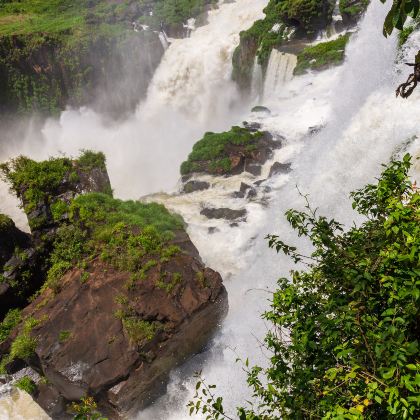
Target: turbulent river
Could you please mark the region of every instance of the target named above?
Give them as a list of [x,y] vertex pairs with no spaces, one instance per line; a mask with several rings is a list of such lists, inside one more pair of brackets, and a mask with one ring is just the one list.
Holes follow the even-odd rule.
[[[239,40],[239,33],[262,15],[265,0],[239,0],[224,4],[210,13],[208,25],[193,30],[190,38],[173,41],[167,50],[150,86],[147,99],[139,105],[135,114],[123,123],[108,125],[90,109],[66,110],[58,120],[49,120],[37,135],[28,128],[26,137],[1,146],[1,160],[22,153],[40,159],[62,152],[74,154],[81,148],[99,149],[106,152],[111,180],[118,198],[136,198],[147,195],[146,200],[158,200],[182,215],[188,224],[188,231],[206,264],[222,273],[229,295],[229,313],[207,350],[191,359],[172,374],[166,394],[137,416],[137,420],[180,420],[189,418],[186,407],[195,390],[194,371],[201,370],[209,383],[218,383],[217,392],[225,398],[225,408],[233,414],[237,405],[250,398],[241,364],[235,363],[236,357],[249,358],[251,364],[265,365],[267,357],[260,343],[268,328],[259,316],[269,305],[270,291],[274,289],[278,277],[288,275],[292,263],[268,249],[265,237],[267,233],[278,233],[285,242],[296,244],[308,251],[309,245],[294,236],[282,215],[289,207],[302,208],[303,202],[296,189],[296,185],[324,215],[331,216],[349,226],[356,219],[349,198],[350,192],[375,179],[381,171],[381,164],[407,151],[420,156],[420,91],[407,100],[395,99],[394,89],[411,71],[403,63],[411,60],[420,45],[420,32],[414,32],[402,50],[398,50],[396,37],[384,38],[380,28],[388,8],[378,1],[373,1],[347,47],[345,63],[341,67],[293,78],[290,67],[295,61],[293,57],[278,54],[270,58],[269,80],[264,85],[257,67],[254,72],[254,103],[242,103],[230,78],[232,53]],[[270,188],[263,199],[249,202],[232,199],[228,192],[247,180],[247,175],[213,180],[215,187],[207,191],[181,196],[176,194],[179,165],[205,131],[223,130],[244,120],[259,122],[263,128],[284,137],[283,148],[276,153],[275,160],[292,163],[292,172],[278,176],[265,183]],[[235,227],[223,222],[210,224],[198,211],[202,203],[223,204],[227,207],[247,207],[248,222]],[[40,418],[19,406],[20,399],[3,398],[0,402],[0,419],[27,419]],[[25,220],[17,211],[16,202],[8,195],[6,186],[2,185],[0,191],[1,210],[10,214],[23,225]],[[249,113],[256,104],[267,106],[272,114]],[[309,134],[313,126],[320,129],[317,134]],[[210,226],[217,228],[213,234],[207,234]],[[420,170],[418,163],[413,174],[418,175]]]

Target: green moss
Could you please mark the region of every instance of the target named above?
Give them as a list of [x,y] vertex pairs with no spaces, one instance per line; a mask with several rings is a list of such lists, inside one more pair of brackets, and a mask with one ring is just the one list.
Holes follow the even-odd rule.
[[345,55],[345,48],[349,39],[350,35],[346,34],[341,36],[335,40],[330,41],[317,44],[317,45],[307,47],[297,56],[297,64],[293,74],[298,75],[305,73],[308,69],[315,70],[320,70],[330,66],[341,64],[343,62]]
[[133,317],[128,317],[122,319],[123,326],[128,335],[133,342],[138,343],[144,340],[150,341],[154,338],[156,334],[159,329],[159,324],[154,322],[150,322],[140,319]]
[[194,145],[192,151],[188,157],[188,160],[181,165],[181,174],[183,175],[200,170],[200,162],[210,161],[210,170],[215,172],[220,170],[224,173],[228,172],[231,168],[231,164],[229,159],[226,155],[228,148],[234,146],[249,146],[257,141],[264,135],[260,132],[251,132],[247,129],[235,126],[229,131],[221,133],[206,133],[203,138]]
[[21,320],[21,310],[19,309],[12,309],[8,311],[8,312],[1,323],[0,324],[0,342],[2,342],[6,340],[9,336],[11,331],[18,325]]
[[30,377],[26,376],[24,376],[15,382],[14,385],[18,388],[32,395],[36,392],[37,387],[35,383]]
[[34,337],[31,336],[32,329],[38,325],[39,325],[40,321],[30,317],[24,323],[22,329],[20,333],[15,339],[12,344],[10,348],[9,360],[11,361],[18,358],[23,360],[27,359],[33,355],[36,349],[37,341]]
[[57,202],[52,203],[50,207],[51,211],[54,221],[60,221],[63,216],[68,212],[68,205],[64,202],[60,200],[55,201]]
[[12,219],[9,217],[5,215],[0,213],[0,232],[9,230],[10,229],[14,227],[14,223]]
[[182,282],[182,277],[181,273],[175,272],[171,274],[172,273],[165,272],[162,276],[156,283],[156,287],[166,291],[166,293],[170,294],[174,289],[176,286]]
[[369,3],[369,0],[340,0],[339,5],[339,9],[341,14],[346,15],[348,15],[352,17],[360,15],[361,13],[365,11]]
[[[71,204],[69,208],[70,225],[61,226],[57,231],[50,259],[51,267],[48,272],[48,280],[44,287],[52,288],[57,293],[61,288],[60,280],[65,273],[76,265],[87,268],[91,260],[98,257],[118,270],[130,272],[132,277],[128,288],[134,287],[137,280],[145,277],[147,270],[157,264],[157,260],[168,261],[179,252],[181,248],[167,244],[173,237],[173,231],[183,228],[183,221],[179,216],[170,214],[163,206],[155,203],[146,204],[132,201],[121,201],[101,193],[92,193],[79,196]],[[85,271],[81,276],[82,281],[88,279],[89,273]]]
[[62,343],[66,342],[71,336],[72,335],[70,331],[66,330],[62,330],[64,331],[60,331],[58,338],[59,342]]

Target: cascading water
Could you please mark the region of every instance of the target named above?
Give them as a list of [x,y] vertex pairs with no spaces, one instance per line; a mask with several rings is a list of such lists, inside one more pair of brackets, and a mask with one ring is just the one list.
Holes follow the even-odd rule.
[[290,81],[293,76],[293,71],[297,63],[297,57],[292,54],[281,52],[275,49],[274,48],[271,52],[266,72],[264,84],[264,92],[263,96],[265,100],[271,96],[276,95],[284,84]]
[[[238,186],[244,176],[213,180],[216,186],[208,191],[181,196],[162,196],[159,200],[181,213],[189,224],[188,231],[206,263],[222,273],[229,293],[230,311],[208,351],[195,357],[172,374],[166,395],[138,415],[138,420],[180,420],[189,418],[185,406],[195,390],[194,371],[201,368],[209,383],[218,383],[217,392],[225,397],[225,407],[230,411],[250,397],[241,366],[235,362],[237,355],[250,358],[250,363],[265,364],[266,356],[258,343],[267,328],[258,315],[267,308],[267,301],[278,277],[287,274],[292,265],[268,249],[265,234],[278,232],[285,241],[307,247],[306,243],[297,240],[281,216],[288,207],[300,208],[302,203],[294,187],[297,183],[301,189],[322,212],[350,224],[354,217],[348,197],[349,192],[372,180],[380,172],[380,163],[386,162],[399,146],[420,133],[417,117],[420,111],[420,95],[417,91],[408,101],[395,100],[396,72],[399,80],[404,79],[408,70],[401,65],[395,66],[396,41],[382,37],[381,27],[387,8],[377,1],[372,2],[358,32],[348,46],[346,62],[342,67],[293,78],[291,65],[279,65],[279,61],[292,60],[276,50],[269,88],[264,88],[264,102],[271,110],[271,115],[245,114],[240,107],[231,108],[237,92],[229,81],[231,54],[238,41],[238,33],[260,17],[266,1],[242,0],[235,3],[229,3],[210,13],[209,24],[192,32],[191,38],[175,41],[168,49],[151,85],[146,103],[140,105],[135,116],[118,126],[106,126],[98,115],[87,109],[65,111],[58,122],[51,120],[45,126],[37,143],[30,135],[23,141],[3,147],[2,159],[23,152],[40,160],[61,150],[74,154],[81,147],[102,149],[107,155],[112,182],[119,196],[135,198],[142,194],[173,188],[179,164],[188,153],[193,142],[207,130],[224,129],[234,122],[245,119],[260,122],[264,128],[285,137],[284,147],[276,154],[276,160],[292,162],[293,173],[279,176],[266,183],[272,188],[270,207],[264,207],[257,202],[247,203],[248,222],[234,228],[221,221],[215,233],[210,236],[204,219],[196,211],[201,202],[228,202],[223,192]],[[408,41],[401,60],[414,55],[413,51],[420,46],[420,33],[414,33]],[[412,140],[409,146],[411,152],[420,154],[419,140]],[[322,129],[318,135],[307,135],[311,127]],[[229,206],[244,205],[230,200]],[[0,190],[2,206],[6,195]]]
[[[410,100],[402,101],[395,99],[394,91],[397,81],[405,78],[407,71],[401,64],[395,65],[396,39],[383,39],[380,28],[387,10],[380,2],[372,2],[358,32],[350,43],[345,64],[341,67],[317,74],[298,77],[283,86],[281,98],[271,94],[266,103],[273,113],[269,116],[253,116],[267,129],[285,135],[287,139],[288,159],[293,161],[293,172],[289,175],[283,175],[271,184],[274,189],[270,208],[259,218],[258,237],[250,239],[246,224],[243,229],[242,250],[235,249],[238,243],[232,229],[226,225],[224,230],[211,237],[195,225],[190,226],[190,233],[205,261],[223,273],[229,294],[230,312],[208,351],[196,357],[174,373],[166,395],[138,416],[139,420],[176,420],[189,418],[185,406],[194,393],[195,380],[191,377],[194,371],[201,369],[208,382],[218,384],[216,393],[225,397],[224,406],[231,413],[235,413],[235,406],[249,400],[250,396],[240,364],[234,363],[237,356],[250,358],[251,363],[266,364],[267,357],[259,343],[267,328],[258,316],[268,305],[269,291],[274,288],[276,278],[288,275],[292,263],[268,249],[264,236],[277,231],[286,242],[303,247],[303,251],[310,249],[306,242],[297,239],[281,216],[289,207],[302,208],[304,203],[294,187],[297,183],[304,193],[310,193],[310,201],[327,216],[334,217],[349,226],[356,216],[351,207],[349,192],[373,180],[380,172],[382,163],[388,161],[401,144],[415,136],[420,137],[420,128],[417,117],[420,111],[420,95],[418,91]],[[219,256],[232,254],[249,260],[236,265],[237,270],[228,270],[232,275],[228,278],[226,266]],[[402,56],[413,57],[420,44],[420,33],[416,33],[409,41]],[[420,146],[418,138],[410,143],[409,150],[419,156]],[[325,127],[318,135],[306,135],[312,126]],[[184,202],[176,207],[188,217],[193,218]]]
[[[262,17],[267,0],[241,0],[234,3],[224,3],[208,13],[208,24],[193,31],[189,38],[173,40],[153,78],[145,102],[140,104],[135,114],[122,123],[105,123],[101,115],[87,108],[75,110],[70,109],[62,113],[59,119],[49,119],[39,132],[30,126],[22,135],[0,145],[0,159],[4,161],[21,153],[40,160],[59,153],[75,155],[83,148],[102,150],[107,156],[107,166],[115,193],[119,198],[137,198],[147,193],[172,189],[179,176],[179,166],[191,150],[192,145],[207,131],[219,131],[229,128],[241,115],[246,104],[241,104],[235,86],[230,79],[232,67],[231,60],[234,48],[239,43],[239,32],[251,26],[254,21]],[[0,200],[3,210],[12,216],[17,214],[20,222],[24,220],[22,213],[16,213],[16,200],[9,196],[6,185],[0,184]]]
[[258,57],[255,57],[253,66],[251,84],[251,97],[253,101],[258,102],[261,98],[263,90],[264,85],[264,81],[262,67],[258,62]]

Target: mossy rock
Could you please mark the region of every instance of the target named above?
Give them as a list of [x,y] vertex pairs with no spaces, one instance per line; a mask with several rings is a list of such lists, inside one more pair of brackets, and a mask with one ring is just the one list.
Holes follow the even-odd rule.
[[317,44],[313,46],[306,47],[297,57],[297,64],[294,70],[294,75],[299,75],[303,74],[308,70],[321,70],[341,64],[344,60],[345,56],[345,49],[351,35],[347,34],[345,35],[341,35],[338,39]]

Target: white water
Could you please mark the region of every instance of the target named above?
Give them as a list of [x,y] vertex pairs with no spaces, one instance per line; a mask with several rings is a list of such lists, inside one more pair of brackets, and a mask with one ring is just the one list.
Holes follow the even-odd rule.
[[[172,189],[177,165],[188,154],[195,132],[198,138],[216,120],[220,127],[243,119],[260,121],[266,129],[286,136],[285,147],[276,156],[281,162],[293,162],[293,172],[269,181],[272,191],[266,195],[272,200],[269,208],[260,205],[262,197],[251,203],[229,197],[230,192],[238,188],[241,181],[252,182],[247,176],[213,180],[215,187],[210,190],[183,196],[160,195],[153,197],[182,213],[189,224],[189,233],[205,261],[224,276],[229,295],[230,311],[210,349],[172,373],[167,394],[138,416],[138,420],[182,420],[188,418],[186,404],[193,394],[195,382],[191,372],[201,368],[209,383],[218,383],[218,392],[225,397],[225,405],[230,412],[250,396],[241,367],[235,363],[236,356],[249,357],[251,363],[265,364],[266,359],[257,341],[265,334],[266,327],[258,315],[267,308],[268,290],[273,290],[277,277],[289,274],[290,262],[268,250],[264,235],[279,232],[286,242],[297,242],[281,216],[288,207],[299,208],[302,204],[294,188],[297,183],[304,193],[310,192],[311,201],[324,213],[350,224],[354,217],[348,197],[350,191],[372,180],[380,173],[380,164],[387,161],[399,145],[414,135],[419,136],[420,95],[418,91],[408,100],[396,99],[393,92],[399,80],[404,80],[410,69],[397,65],[402,74],[396,75],[394,63],[396,52],[394,39],[383,39],[380,28],[387,9],[379,2],[372,2],[360,31],[348,46],[346,63],[342,67],[285,81],[278,89],[267,90],[265,103],[272,111],[271,115],[244,115],[239,108],[228,118],[230,98],[236,94],[228,80],[229,64],[222,51],[231,53],[237,40],[237,33],[259,14],[265,2],[243,0],[235,4],[226,5],[210,17],[210,24],[193,32],[191,38],[177,41],[169,48],[150,88],[147,104],[141,107],[135,117],[122,126],[108,128],[90,110],[70,111],[63,114],[59,122],[50,122],[44,129],[39,155],[30,143],[24,143],[23,149],[40,158],[63,147],[68,152],[93,145],[104,150],[108,156],[112,181],[119,195],[130,197],[158,190]],[[202,203],[238,208],[247,207],[248,223],[232,229],[224,222],[211,223],[197,213]],[[409,58],[420,45],[420,32],[412,36],[404,53]],[[228,40],[219,38],[218,31],[227,30],[226,25],[238,29]],[[154,123],[157,134],[142,130],[145,115]],[[307,136],[309,127],[327,125],[317,136]],[[410,152],[420,154],[419,140],[410,143]],[[209,236],[207,227],[217,227],[219,231]],[[238,13],[249,14],[238,23]],[[138,133],[137,143],[128,139]],[[152,144],[146,148],[145,140]]]
[[286,83],[290,81],[293,77],[293,70],[295,69],[297,62],[297,58],[295,55],[286,53],[273,49],[271,52],[266,72],[264,84],[264,91],[263,96],[264,100],[276,95]]
[[[244,403],[250,396],[240,364],[234,363],[237,355],[250,358],[250,362],[264,365],[267,359],[258,341],[265,335],[266,327],[258,316],[268,306],[266,291],[274,288],[276,278],[287,274],[291,267],[290,261],[270,251],[264,238],[266,233],[279,232],[286,242],[298,244],[308,251],[308,244],[298,241],[285,222],[282,214],[290,207],[301,208],[303,204],[294,187],[297,183],[304,193],[309,192],[312,203],[328,216],[334,216],[349,226],[357,216],[350,207],[349,192],[373,180],[381,172],[381,163],[386,162],[406,139],[416,135],[420,138],[420,95],[418,91],[408,101],[396,100],[394,90],[397,82],[404,79],[409,71],[400,64],[395,67],[396,45],[395,38],[383,39],[380,28],[387,10],[380,2],[372,2],[358,34],[354,36],[348,49],[346,62],[342,67],[293,79],[268,98],[265,103],[272,111],[271,116],[255,116],[266,128],[287,136],[287,152],[283,158],[293,162],[293,173],[279,177],[274,184],[273,200],[269,208],[253,220],[252,230],[248,224],[241,229],[241,234],[235,233],[235,229],[219,226],[220,232],[214,236],[199,227],[206,224],[205,220],[200,221],[189,199],[171,198],[162,199],[191,221],[190,233],[206,261],[225,275],[230,274],[225,282],[229,293],[230,311],[210,349],[196,357],[173,374],[167,394],[148,409],[138,415],[138,420],[177,420],[189,418],[185,406],[194,393],[195,380],[191,377],[194,370],[202,369],[208,383],[218,383],[217,392],[225,398],[225,407],[234,416],[236,405]],[[405,54],[410,58],[420,45],[420,34],[415,34],[409,42]],[[307,136],[309,127],[327,125],[317,136]],[[211,191],[196,194],[196,201],[210,201]],[[420,144],[418,139],[411,143],[409,151],[419,156]],[[220,185],[212,199],[216,201],[220,194]],[[259,235],[251,241],[251,237],[256,231]]]
[[[61,152],[74,156],[82,148],[101,150],[106,154],[111,182],[117,196],[123,198],[136,198],[148,193],[172,189],[179,175],[179,167],[190,151],[193,144],[207,131],[225,130],[235,122],[243,112],[245,104],[241,104],[235,86],[230,80],[232,53],[239,40],[239,32],[250,27],[255,20],[262,17],[267,0],[241,0],[234,3],[226,3],[208,13],[208,24],[193,31],[188,39],[173,40],[154,76],[145,102],[140,104],[135,114],[122,123],[108,123],[99,115],[89,108],[70,109],[62,113],[58,120],[50,119],[38,134],[32,129],[28,129],[26,135],[1,144],[0,161],[23,153],[35,159],[44,159]],[[10,197],[4,184],[0,184],[0,204],[2,211],[15,216],[16,200]],[[21,227],[24,219],[20,212],[17,219]]]

